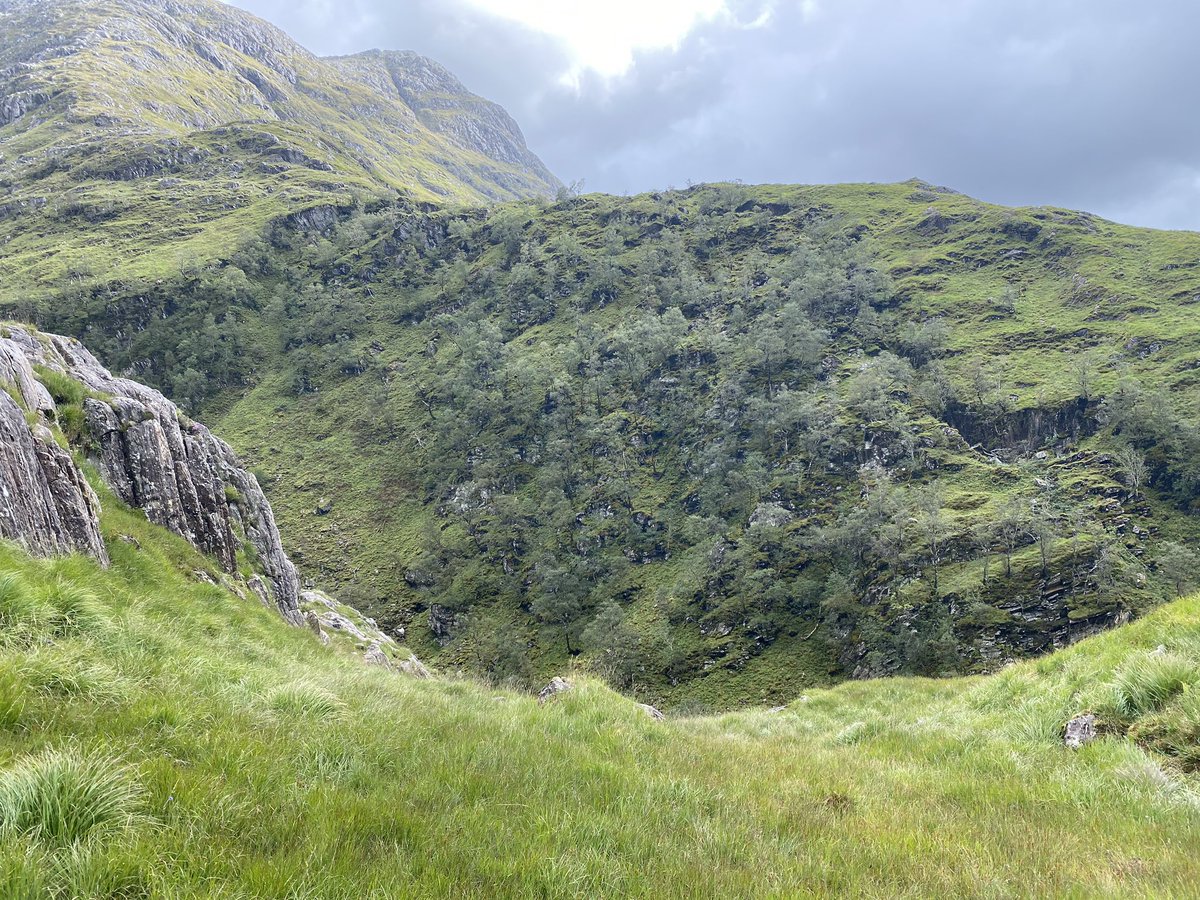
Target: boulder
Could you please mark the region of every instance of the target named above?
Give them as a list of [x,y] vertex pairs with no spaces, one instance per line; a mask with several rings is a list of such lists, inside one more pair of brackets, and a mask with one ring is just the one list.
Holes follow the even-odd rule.
[[366,664],[382,667],[416,679],[427,679],[432,677],[430,672],[416,656],[410,653],[409,658],[394,662],[382,648],[381,643],[375,642],[367,649],[362,658]]
[[657,721],[661,721],[665,719],[665,715],[655,707],[648,704],[638,703],[637,706],[650,718]]
[[317,615],[311,611],[304,612],[304,621],[311,631],[316,635],[323,645],[327,646],[331,644],[331,638],[325,631],[322,626],[321,622]]
[[555,676],[537,695],[539,705],[543,705],[554,698],[559,694],[571,690],[573,686],[569,680]]
[[419,679],[427,679],[432,677],[430,672],[424,664],[414,655],[410,654],[408,658],[397,663],[397,669],[402,673],[411,677]]
[[773,502],[764,502],[759,504],[752,513],[749,520],[750,527],[762,526],[773,527],[782,527],[793,521],[794,515],[780,504]]
[[[350,618],[338,612],[332,611],[316,613],[322,625],[332,631],[346,633],[356,640],[363,643],[368,643],[368,637]],[[383,642],[379,640],[372,642],[377,645]]]
[[1064,745],[1069,749],[1078,750],[1097,738],[1096,717],[1092,714],[1084,714],[1072,718],[1066,725],[1064,735]]
[[363,655],[363,661],[369,665],[380,666],[386,668],[392,668],[392,664],[389,658],[383,651],[379,643],[373,643]]

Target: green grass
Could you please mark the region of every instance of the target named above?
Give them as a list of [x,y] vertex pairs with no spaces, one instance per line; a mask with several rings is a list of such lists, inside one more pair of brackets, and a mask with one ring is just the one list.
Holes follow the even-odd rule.
[[[309,630],[288,628],[261,606],[189,577],[206,564],[185,545],[107,498],[104,528],[114,563],[107,571],[82,558],[35,562],[13,547],[0,546],[0,606],[91,610],[66,631],[44,615],[19,615],[0,642],[0,896],[319,897],[1196,896],[1200,870],[1193,848],[1200,835],[1200,788],[1193,774],[1200,661],[1200,596],[1174,602],[1123,628],[991,676],[953,680],[893,679],[811,690],[780,712],[750,709],[717,717],[674,716],[659,724],[596,680],[578,676],[575,689],[543,707],[527,696],[457,679],[414,680],[363,665],[349,653],[320,646]],[[1085,710],[1099,714],[1102,738],[1077,753],[1060,746],[1064,722]]]
[[137,808],[139,792],[123,765],[110,757],[83,754],[65,749],[47,751],[28,757],[5,771],[0,779],[0,831],[54,846],[73,845],[104,832],[113,832],[129,825]]

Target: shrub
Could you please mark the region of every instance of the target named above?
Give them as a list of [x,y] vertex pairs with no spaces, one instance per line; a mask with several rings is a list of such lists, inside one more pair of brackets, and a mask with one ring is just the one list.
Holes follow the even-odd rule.
[[125,767],[109,757],[70,750],[50,750],[24,760],[0,776],[0,827],[55,845],[71,844],[94,834],[121,828],[132,820],[140,799],[140,791]]

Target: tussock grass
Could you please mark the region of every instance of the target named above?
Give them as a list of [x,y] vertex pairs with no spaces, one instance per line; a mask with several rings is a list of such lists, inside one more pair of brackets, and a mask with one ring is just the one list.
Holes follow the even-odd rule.
[[17,574],[11,573],[0,573],[0,624],[7,636],[35,629],[49,620],[53,611],[41,598],[36,595],[28,583]]
[[76,843],[99,832],[113,832],[130,824],[137,809],[139,791],[127,768],[111,757],[69,749],[49,750],[23,760],[0,775],[0,828],[55,845]]
[[317,684],[300,681],[282,686],[274,690],[269,697],[269,706],[273,711],[286,715],[293,715],[322,720],[338,719],[345,710],[345,704],[331,691]]
[[1153,653],[1131,656],[1117,672],[1111,686],[1110,710],[1123,720],[1129,720],[1160,709],[1176,695],[1200,679],[1194,659],[1189,659],[1175,653]]
[[1193,688],[1180,694],[1172,704],[1135,722],[1130,729],[1130,735],[1143,744],[1171,757],[1176,764],[1186,771],[1193,772],[1200,770],[1200,691]]
[[20,722],[25,703],[26,694],[29,689],[28,685],[21,676],[15,665],[9,660],[0,666],[0,728],[11,728]]
[[43,602],[52,612],[52,625],[56,632],[64,634],[76,631],[100,629],[107,621],[107,616],[104,608],[94,592],[83,585],[60,578],[47,587],[43,595]]

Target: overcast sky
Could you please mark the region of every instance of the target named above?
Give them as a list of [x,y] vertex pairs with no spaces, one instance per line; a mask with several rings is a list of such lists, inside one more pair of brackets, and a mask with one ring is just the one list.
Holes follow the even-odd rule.
[[1135,225],[1200,229],[1200,121],[1194,102],[1200,79],[1200,3],[1192,0],[613,0],[235,0],[239,5],[279,25],[319,55],[349,53],[373,47],[416,50],[445,64],[473,91],[503,104],[521,124],[529,145],[563,181],[585,180],[587,190],[627,193],[705,181],[787,182],[896,181],[915,176],[999,203],[1056,205],[1082,209]]

